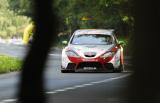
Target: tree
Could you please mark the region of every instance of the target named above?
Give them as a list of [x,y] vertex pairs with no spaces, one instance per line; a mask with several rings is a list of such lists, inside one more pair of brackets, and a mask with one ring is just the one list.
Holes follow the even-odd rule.
[[0,16],[1,14],[0,19],[0,38],[10,38],[16,36],[22,36],[21,33],[23,32],[23,28],[27,25],[30,19],[30,18],[27,17],[22,15],[19,15],[11,9],[10,10],[10,5],[8,0],[0,0]]
[[[112,28],[117,29],[120,33],[121,34],[129,34],[130,30],[133,26],[133,17],[131,13],[131,1],[127,0],[85,0],[57,0],[55,6],[56,9],[57,7],[57,13],[60,19],[59,19],[62,24],[61,25],[61,30],[64,30],[64,26],[65,27],[66,27],[65,29],[71,29],[72,27],[72,30],[79,28]],[[91,19],[86,20],[83,18],[89,18]]]
[[33,4],[32,0],[8,0],[10,9],[19,14],[31,17],[33,16],[33,11],[32,13],[33,9]]

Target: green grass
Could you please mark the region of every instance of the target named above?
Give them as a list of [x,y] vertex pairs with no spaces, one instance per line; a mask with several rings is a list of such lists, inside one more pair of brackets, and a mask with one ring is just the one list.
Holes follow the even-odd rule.
[[15,71],[19,71],[21,69],[22,61],[19,59],[18,58],[5,55],[0,55],[0,73],[6,73]]

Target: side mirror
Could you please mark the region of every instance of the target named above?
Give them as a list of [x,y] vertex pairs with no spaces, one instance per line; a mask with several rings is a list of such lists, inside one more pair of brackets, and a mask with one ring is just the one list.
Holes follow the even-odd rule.
[[67,45],[69,43],[66,41],[62,41],[63,46],[64,45]]

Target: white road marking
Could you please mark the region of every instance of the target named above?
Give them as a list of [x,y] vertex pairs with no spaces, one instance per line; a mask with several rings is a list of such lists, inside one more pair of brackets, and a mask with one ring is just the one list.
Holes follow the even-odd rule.
[[[58,89],[53,91],[46,92],[46,94],[55,94],[60,92],[64,92],[70,90],[74,90],[78,88],[81,88],[94,85],[97,84],[105,83],[115,80],[124,78],[129,76],[132,74],[126,74],[118,77],[114,77],[106,79],[100,81],[92,82],[86,84],[76,85],[71,87],[67,87],[62,89]],[[15,102],[18,100],[16,99],[4,99],[6,100],[1,100],[0,103],[6,103]]]
[[16,102],[18,100],[16,99],[5,99],[7,100],[2,100],[0,103],[5,103]]
[[52,91],[48,92],[45,93],[47,94],[55,94],[60,92],[64,92],[69,90],[73,90],[79,88],[81,88],[94,85],[97,84],[109,82],[115,80],[127,77],[131,75],[132,74],[127,74],[122,76],[116,77],[115,77],[103,80],[94,82],[92,82],[85,84],[77,85],[70,87],[65,88]]
[[62,55],[60,54],[48,54],[51,56],[56,56],[60,57]]

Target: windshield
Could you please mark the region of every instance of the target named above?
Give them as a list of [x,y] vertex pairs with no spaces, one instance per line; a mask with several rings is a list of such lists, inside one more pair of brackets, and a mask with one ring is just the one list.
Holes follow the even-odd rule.
[[110,35],[96,34],[81,34],[79,35],[75,35],[72,40],[71,43],[71,44],[80,45],[107,45],[105,44],[109,45],[107,44],[112,44],[113,40],[111,36]]

